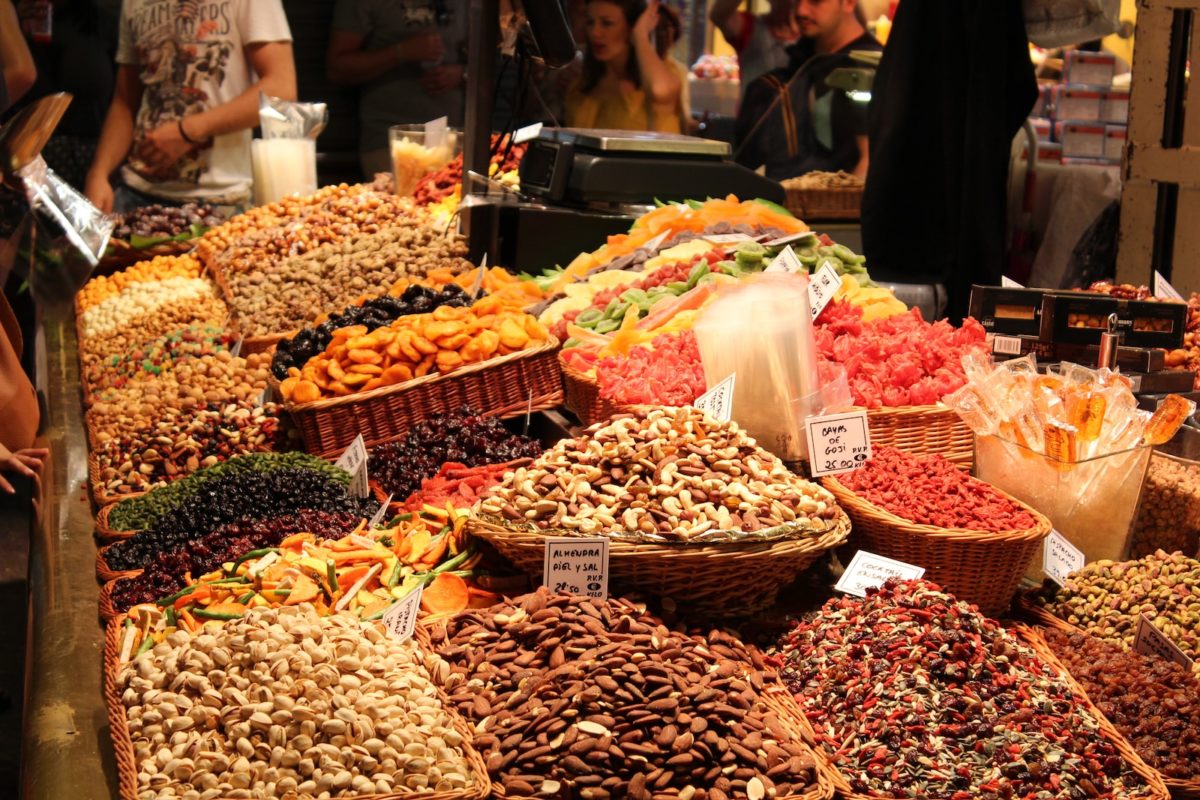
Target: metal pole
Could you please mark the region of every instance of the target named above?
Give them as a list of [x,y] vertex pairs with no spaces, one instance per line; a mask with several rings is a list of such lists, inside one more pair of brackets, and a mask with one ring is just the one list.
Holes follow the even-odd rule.
[[[469,8],[468,63],[464,140],[464,176],[471,172],[487,176],[490,157],[491,124],[495,101],[493,95],[500,33],[499,24],[499,0],[470,0]],[[473,193],[476,188],[470,181],[464,180],[463,194]]]

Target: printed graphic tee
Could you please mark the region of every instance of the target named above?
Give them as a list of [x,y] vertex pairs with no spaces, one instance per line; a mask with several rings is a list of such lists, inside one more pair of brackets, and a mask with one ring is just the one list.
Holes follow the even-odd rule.
[[185,155],[163,175],[156,175],[137,155],[137,143],[148,132],[165,123],[227,103],[244,92],[256,81],[244,47],[259,42],[291,41],[290,30],[280,0],[123,0],[117,64],[137,66],[144,89],[134,126],[134,147],[121,175],[136,190],[171,200],[201,199],[233,205],[249,199],[252,183],[249,129],[215,137],[210,146]]

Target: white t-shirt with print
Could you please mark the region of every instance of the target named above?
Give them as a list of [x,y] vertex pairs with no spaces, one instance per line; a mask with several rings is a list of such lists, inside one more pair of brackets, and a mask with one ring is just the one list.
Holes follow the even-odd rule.
[[123,0],[117,64],[137,66],[144,92],[134,122],[134,147],[121,175],[127,184],[138,191],[173,200],[201,199],[232,204],[247,200],[251,194],[252,176],[249,129],[215,137],[211,146],[184,156],[170,170],[168,178],[158,178],[137,156],[137,144],[145,133],[163,124],[219,106],[239,96],[256,81],[244,47],[259,42],[291,41],[290,30],[280,0]]

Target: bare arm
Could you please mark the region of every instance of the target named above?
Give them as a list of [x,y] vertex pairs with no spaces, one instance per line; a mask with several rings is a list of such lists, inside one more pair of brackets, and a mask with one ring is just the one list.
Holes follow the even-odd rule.
[[652,37],[657,25],[659,0],[652,0],[634,25],[631,33],[637,58],[642,87],[648,94],[651,100],[657,107],[674,109],[678,101],[682,88],[679,76],[669,65],[666,59],[658,55]]
[[742,16],[738,11],[742,0],[714,0],[709,12],[709,19],[721,32],[727,41],[731,43],[740,38],[743,32],[744,20]]
[[0,0],[0,64],[10,104],[18,100],[33,86],[37,75],[31,52],[22,34],[18,17],[15,9],[10,0]]
[[111,173],[124,161],[130,150],[133,140],[135,112],[141,101],[143,89],[137,66],[123,64],[118,66],[115,82],[113,98],[106,116],[93,160],[87,176],[85,190],[87,197],[102,211],[112,210],[112,189],[108,179]]
[[440,35],[434,31],[415,35],[394,44],[368,50],[362,48],[367,37],[363,34],[334,30],[331,35],[327,51],[327,76],[331,83],[342,85],[355,85],[368,82],[405,63],[414,63],[424,61],[439,61],[444,53],[444,44]]
[[297,82],[291,42],[260,42],[246,46],[247,55],[259,80],[231,101],[194,115],[186,116],[183,121],[188,136],[195,140],[206,140],[216,136],[253,128],[259,123],[259,92],[291,101],[297,99]]
[[855,137],[857,146],[859,150],[860,158],[853,171],[854,174],[865,179],[869,166],[869,144],[867,136],[860,135]]

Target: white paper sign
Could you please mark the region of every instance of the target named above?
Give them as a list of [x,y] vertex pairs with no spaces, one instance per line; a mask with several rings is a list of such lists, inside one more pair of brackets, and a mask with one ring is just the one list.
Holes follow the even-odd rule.
[[1154,271],[1154,296],[1159,299],[1171,301],[1186,302],[1185,298],[1175,289],[1159,271]]
[[667,230],[656,236],[641,246],[641,248],[656,252],[667,239],[670,235],[671,231]]
[[239,336],[235,343],[230,349],[231,356],[235,357],[239,357],[244,344],[244,336]]
[[1019,337],[1002,335],[994,335],[992,338],[992,353],[1020,356],[1023,343]]
[[841,578],[835,586],[836,590],[859,597],[866,597],[866,589],[879,587],[890,578],[895,577],[902,579],[918,579],[924,576],[925,568],[916,566],[874,554],[860,549],[854,556]]
[[334,464],[351,474],[351,480],[349,490],[352,495],[360,498],[367,497],[369,492],[367,465],[368,457],[363,437],[360,433]]
[[447,137],[448,129],[448,117],[444,116],[425,122],[424,124],[425,140],[424,144],[427,149],[438,149],[444,145]]
[[807,417],[806,424],[811,477],[837,474],[862,467],[872,454],[869,429],[865,409],[859,411]]
[[826,260],[820,266],[810,277],[808,296],[812,319],[816,320],[839,290],[842,284],[842,280],[832,263]]
[[605,600],[608,595],[609,553],[609,539],[605,537],[549,537],[545,540],[543,584],[553,592],[570,594]]
[[1086,558],[1083,552],[1056,530],[1052,530],[1044,543],[1043,556],[1043,572],[1060,586],[1064,585],[1069,575],[1085,566]]
[[479,297],[482,290],[485,277],[487,273],[488,254],[486,252],[482,258],[478,270],[471,292],[471,297]]
[[394,604],[382,617],[382,621],[390,637],[402,641],[412,638],[418,614],[424,585],[418,585],[410,594]]
[[543,127],[543,123],[536,123],[522,127],[513,134],[513,144],[520,144],[537,138]]
[[1006,288],[1026,288],[1017,282],[1006,276],[1001,276],[1001,287]]
[[732,373],[695,400],[692,405],[721,422],[729,422],[732,418],[732,408],[736,373]]
[[1150,656],[1157,656],[1178,664],[1189,670],[1193,667],[1193,660],[1169,637],[1153,624],[1152,620],[1144,613],[1140,615],[1134,647],[1135,652]]
[[769,265],[765,268],[764,272],[771,273],[786,273],[793,274],[805,271],[803,264],[796,255],[790,246],[786,246]]
[[394,494],[389,494],[385,500],[369,522],[368,529],[373,529],[382,524],[388,512],[389,506],[393,498]]
[[702,237],[705,241],[715,245],[722,245],[735,244],[746,241],[753,241],[755,238],[743,233],[732,233],[728,234],[714,234],[706,235]]
[[768,247],[772,247],[792,244],[812,238],[817,238],[817,234],[812,231],[807,231],[801,233],[791,234],[764,242],[764,246]]

